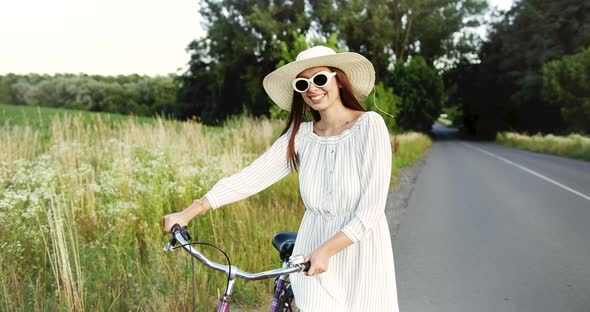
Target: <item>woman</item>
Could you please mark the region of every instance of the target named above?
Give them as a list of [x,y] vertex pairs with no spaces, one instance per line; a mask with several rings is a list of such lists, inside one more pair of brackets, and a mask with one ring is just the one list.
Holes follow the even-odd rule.
[[[361,55],[349,52],[336,53],[330,48],[318,46],[301,52],[295,61],[283,66],[266,76],[263,82],[264,89],[275,103],[290,113],[283,134],[268,151],[239,173],[221,180],[204,196],[183,211],[165,216],[165,230],[169,231],[173,224],[185,225],[194,217],[205,212],[250,196],[266,188],[295,170],[299,171],[300,191],[306,210],[300,226],[293,254],[305,254],[311,265],[307,274],[292,274],[291,281],[297,306],[303,311],[398,311],[393,255],[389,231],[384,212],[391,174],[391,148],[388,131],[382,118],[374,112],[366,112],[358,100],[368,95],[374,87],[375,74],[372,64]],[[310,112],[316,122],[301,122],[305,112]]]

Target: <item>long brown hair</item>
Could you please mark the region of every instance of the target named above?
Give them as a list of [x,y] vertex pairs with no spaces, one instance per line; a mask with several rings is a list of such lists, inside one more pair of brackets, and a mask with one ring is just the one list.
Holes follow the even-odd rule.
[[[307,111],[312,115],[313,120],[317,122],[321,119],[319,112],[312,109],[305,104],[301,95],[293,90],[293,98],[290,112],[284,129],[281,134],[282,136],[292,127],[292,132],[290,136],[286,155],[290,166],[292,170],[296,171],[299,164],[299,159],[295,149],[295,138],[299,130]],[[367,111],[353,94],[351,85],[345,73],[338,68],[328,67],[331,71],[336,72],[337,81],[341,84],[339,95],[344,106],[357,111]]]

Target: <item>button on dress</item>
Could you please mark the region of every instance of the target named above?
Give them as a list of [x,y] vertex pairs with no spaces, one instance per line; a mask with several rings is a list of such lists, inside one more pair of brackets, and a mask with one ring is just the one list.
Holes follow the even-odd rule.
[[[292,274],[290,278],[297,306],[303,311],[359,311],[399,311],[398,306],[393,253],[389,230],[384,211],[390,182],[392,158],[388,131],[381,116],[374,112],[366,112],[361,115],[352,127],[335,136],[319,136],[313,133],[313,122],[302,123],[295,140],[295,148],[300,160],[299,173],[300,191],[306,210],[301,223],[293,253],[307,255],[341,230],[354,243],[330,258],[328,271],[311,277],[301,274]],[[291,173],[286,156],[291,129],[282,136],[261,156],[250,165],[238,173],[221,180],[205,195],[214,209],[257,193]]]

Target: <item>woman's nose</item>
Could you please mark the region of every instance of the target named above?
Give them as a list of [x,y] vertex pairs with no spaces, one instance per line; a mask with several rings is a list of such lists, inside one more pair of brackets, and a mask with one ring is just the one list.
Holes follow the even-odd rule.
[[309,91],[314,91],[319,90],[319,86],[318,88],[315,84],[311,83],[310,82],[310,86],[308,90]]

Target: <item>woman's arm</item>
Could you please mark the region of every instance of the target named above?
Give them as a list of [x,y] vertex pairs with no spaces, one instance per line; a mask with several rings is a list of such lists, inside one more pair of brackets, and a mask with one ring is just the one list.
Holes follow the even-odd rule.
[[305,262],[309,261],[311,264],[309,269],[306,273],[306,275],[311,276],[327,271],[329,263],[329,259],[335,254],[339,252],[345,248],[353,244],[353,243],[343,232],[339,232],[333,236],[333,237],[326,241],[305,258]]
[[211,205],[206,197],[196,200],[188,207],[182,211],[175,213],[166,215],[164,218],[165,222],[164,229],[166,232],[170,232],[173,225],[176,224],[180,225],[181,227],[186,225],[194,218],[199,215],[201,215],[211,209]]
[[183,226],[195,217],[202,214],[211,209],[215,209],[221,206],[246,198],[263,190],[292,172],[287,160],[287,148],[289,139],[292,131],[289,130],[275,141],[271,147],[251,164],[237,173],[222,179],[215,184],[211,190],[200,199],[195,201],[187,208],[180,212],[170,214],[165,216],[165,223],[164,230],[169,232],[172,226],[176,223]]
[[361,168],[361,195],[353,217],[349,223],[344,226],[341,230],[354,244],[364,238],[384,215],[387,197],[389,191],[392,165],[392,155],[391,144],[388,131],[384,121],[381,116],[375,113],[369,113],[371,114],[366,131],[366,139],[362,148],[363,153],[363,158]]
[[291,129],[277,139],[269,149],[248,166],[237,173],[220,180],[203,196],[207,198],[212,209],[215,209],[228,204],[244,199],[261,191],[285,177],[291,172],[287,159],[287,151],[288,143],[292,132]]

